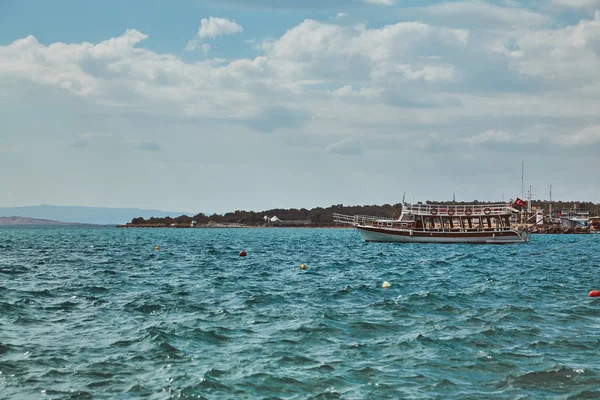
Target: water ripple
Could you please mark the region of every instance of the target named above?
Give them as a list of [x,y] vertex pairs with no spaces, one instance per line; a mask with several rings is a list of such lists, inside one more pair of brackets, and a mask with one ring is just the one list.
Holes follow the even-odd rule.
[[[576,241],[567,235],[534,236],[532,244],[519,246],[409,245],[364,243],[349,229],[264,229],[122,230],[106,228],[13,227],[0,229],[0,392],[3,398],[199,398],[332,399],[345,398],[541,398],[588,399],[600,397],[600,371],[594,363],[600,346],[600,303],[585,296],[595,286],[599,266],[598,240],[532,257],[536,251],[554,248]],[[392,282],[389,289],[380,288],[383,281]],[[242,248],[249,256],[237,257]]]

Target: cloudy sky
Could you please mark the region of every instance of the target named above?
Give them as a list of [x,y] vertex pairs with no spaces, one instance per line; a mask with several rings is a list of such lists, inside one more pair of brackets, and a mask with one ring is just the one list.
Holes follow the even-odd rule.
[[536,198],[547,199],[550,184],[554,199],[600,201],[600,0],[456,1],[410,0],[146,0],[64,1],[0,0],[0,207],[43,204],[154,208],[195,212],[223,212],[236,209],[257,210],[275,207],[311,207],[335,204],[378,204],[399,202],[405,191],[407,201],[456,199],[505,200],[521,195],[521,162],[525,161],[525,187],[531,186]]

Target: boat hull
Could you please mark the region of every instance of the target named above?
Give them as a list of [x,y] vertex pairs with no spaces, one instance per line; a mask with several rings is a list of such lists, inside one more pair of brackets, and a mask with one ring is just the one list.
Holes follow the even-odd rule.
[[459,232],[447,232],[415,231],[400,229],[383,228],[358,225],[355,226],[366,242],[390,242],[413,243],[456,243],[479,244],[507,244],[524,243],[529,241],[529,235],[515,230],[493,231]]

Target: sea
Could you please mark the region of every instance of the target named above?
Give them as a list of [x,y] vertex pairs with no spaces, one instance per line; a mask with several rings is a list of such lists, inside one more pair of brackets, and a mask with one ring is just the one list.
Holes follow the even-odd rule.
[[8,399],[460,399],[600,399],[600,298],[588,298],[589,291],[600,288],[600,235],[533,235],[531,243],[514,245],[472,245],[365,243],[354,229],[124,229],[97,227],[0,227],[0,398]]

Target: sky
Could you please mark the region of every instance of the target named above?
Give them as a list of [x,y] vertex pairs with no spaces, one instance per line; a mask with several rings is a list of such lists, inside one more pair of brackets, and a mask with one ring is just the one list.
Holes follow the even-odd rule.
[[0,206],[52,205],[148,208],[206,213],[277,208],[396,203],[431,200],[507,200],[521,196],[521,167],[524,162],[524,187],[537,199],[548,199],[551,184],[553,200],[600,202],[600,0],[461,1],[373,0],[129,0],[80,1],[0,0]]

